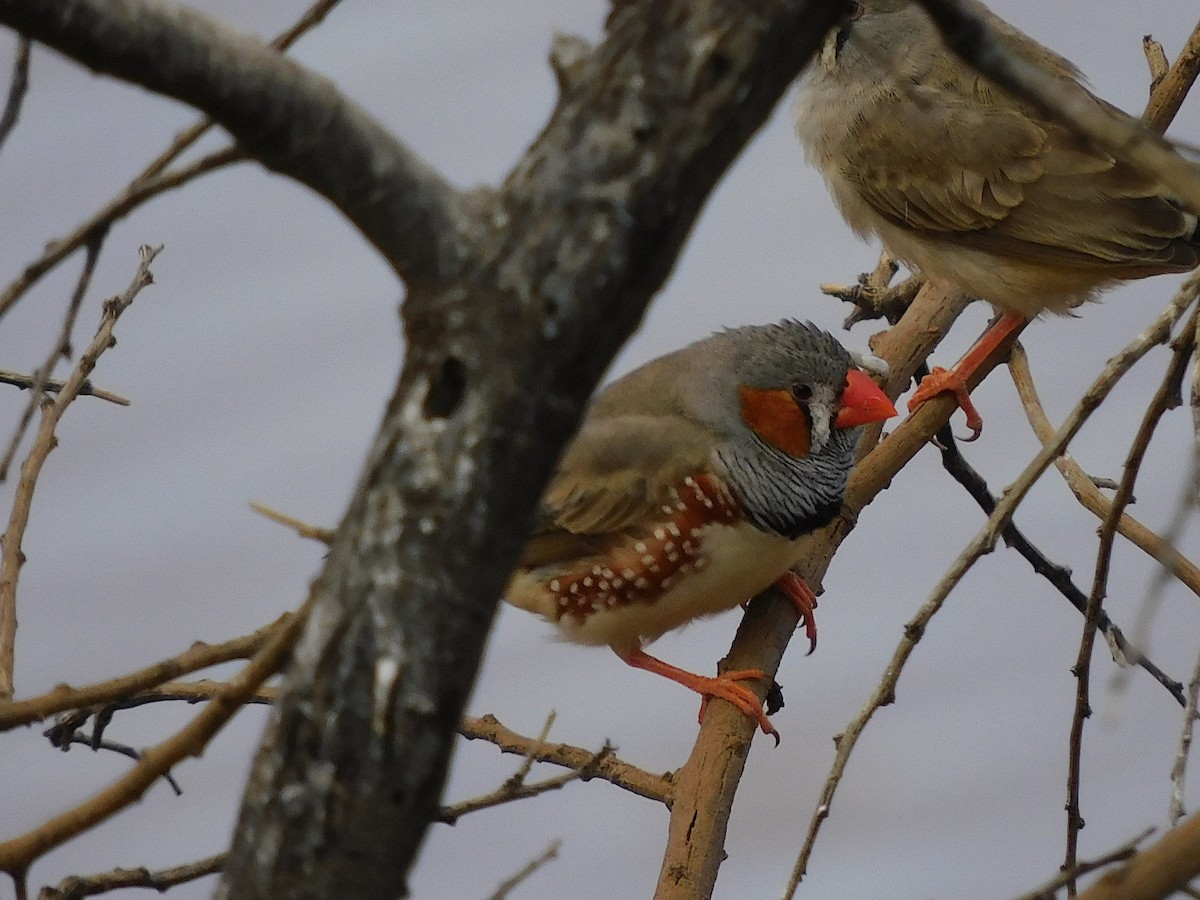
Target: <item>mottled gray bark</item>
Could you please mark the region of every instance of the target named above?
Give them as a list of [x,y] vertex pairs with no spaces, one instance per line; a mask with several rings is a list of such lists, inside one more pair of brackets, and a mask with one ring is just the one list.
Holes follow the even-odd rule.
[[846,3],[842,0],[666,0],[616,3],[603,44],[558,66],[562,95],[545,129],[498,191],[460,195],[322,79],[193,13],[147,0],[0,0],[0,20],[86,64],[198,106],[225,126],[252,155],[331,199],[382,253],[407,283],[405,366],[317,587],[317,605],[294,659],[247,790],[222,890],[230,898],[330,897],[385,898],[399,895],[440,797],[456,725],[469,693],[500,592],[522,545],[540,489],[594,385],[666,276],[709,191],[766,117]]

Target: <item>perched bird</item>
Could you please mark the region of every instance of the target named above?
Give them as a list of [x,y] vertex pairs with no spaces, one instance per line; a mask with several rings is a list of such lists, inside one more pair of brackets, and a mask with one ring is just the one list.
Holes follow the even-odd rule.
[[[829,37],[805,77],[796,109],[798,132],[810,160],[820,169],[842,214],[859,235],[877,234],[890,253],[930,277],[990,302],[1007,314],[950,373],[940,369],[920,387],[909,409],[942,390],[954,390],[977,437],[982,424],[967,397],[963,379],[1009,334],[1043,311],[1064,314],[1118,281],[1192,269],[1200,260],[1195,217],[1165,195],[1161,186],[990,82],[948,49],[922,6],[910,0],[860,0]],[[974,2],[969,6],[986,20],[1008,53],[1060,79],[1079,82],[1081,75],[1073,65]],[[1129,116],[1085,91],[1084,95],[1108,116]]]
[[766,677],[761,670],[740,670],[709,678],[683,671],[644,653],[642,645],[693,619],[731,609],[777,581],[799,607],[811,640],[816,640],[811,610],[816,600],[801,579],[788,571],[796,557],[795,539],[831,521],[840,508],[862,425],[896,414],[892,404],[834,337],[810,324],[787,322],[727,330],[652,361],[613,383],[596,398],[542,497],[537,525],[506,591],[506,601],[555,622],[567,638],[584,644],[607,645],[630,666],[657,672],[706,696],[722,697],[757,719],[763,730],[777,736],[755,694],[739,681]]

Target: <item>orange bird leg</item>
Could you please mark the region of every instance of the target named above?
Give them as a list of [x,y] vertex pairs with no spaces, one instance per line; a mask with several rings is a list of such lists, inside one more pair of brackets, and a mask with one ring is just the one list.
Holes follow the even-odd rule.
[[973,441],[980,436],[983,426],[982,418],[969,397],[967,382],[987,357],[992,354],[1001,343],[1011,335],[1020,332],[1030,320],[1017,314],[1007,313],[989,327],[952,369],[936,367],[922,380],[908,405],[910,414],[925,402],[940,393],[949,391],[955,394],[959,405],[967,417],[967,425],[973,434],[960,440]]
[[802,577],[794,572],[789,571],[779,578],[775,584],[788,598],[794,605],[805,627],[806,635],[810,641],[809,655],[815,650],[817,642],[817,630],[813,611],[818,605],[816,596],[806,583]]
[[718,697],[732,703],[748,716],[754,718],[763,732],[772,736],[777,746],[780,738],[763,709],[762,703],[750,689],[736,682],[744,680],[767,679],[766,673],[757,669],[750,669],[727,672],[714,677],[701,676],[678,668],[649,655],[639,649],[627,655],[618,654],[630,666],[661,675],[703,695],[699,719],[702,723],[709,698]]

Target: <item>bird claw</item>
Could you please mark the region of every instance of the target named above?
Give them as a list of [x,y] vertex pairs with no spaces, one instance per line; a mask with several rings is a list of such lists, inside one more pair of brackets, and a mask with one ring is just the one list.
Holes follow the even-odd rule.
[[806,635],[811,643],[806,655],[810,655],[815,651],[817,644],[817,630],[814,613],[818,604],[817,597],[801,576],[790,570],[775,583],[794,605],[800,618],[804,624]]
[[957,372],[936,366],[920,383],[908,404],[910,414],[914,413],[920,406],[940,393],[949,392],[954,394],[958,404],[966,416],[967,426],[971,431],[970,436],[959,436],[959,440],[969,443],[979,439],[983,429],[983,419],[971,400],[965,381]]
[[768,718],[759,699],[749,688],[736,682],[744,680],[767,679],[767,674],[761,669],[746,669],[722,673],[714,678],[697,677],[697,683],[692,688],[702,693],[699,721],[703,723],[708,705],[712,697],[718,697],[731,703],[748,716],[755,719],[763,733],[771,735],[774,739],[776,747],[780,742],[780,735]]

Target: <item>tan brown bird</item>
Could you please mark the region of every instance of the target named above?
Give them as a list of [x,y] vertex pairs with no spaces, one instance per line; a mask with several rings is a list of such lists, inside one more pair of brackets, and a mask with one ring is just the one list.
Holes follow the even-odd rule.
[[862,425],[896,414],[893,406],[835,338],[809,324],[786,322],[724,331],[649,363],[613,383],[596,398],[542,498],[539,521],[506,592],[507,601],[555,622],[567,638],[584,644],[609,645],[627,664],[661,674],[706,696],[722,697],[757,719],[763,731],[777,736],[755,694],[739,681],[766,677],[761,670],[741,670],[708,677],[684,671],[644,653],[642,645],[696,618],[731,609],[776,582],[797,605],[815,643],[814,596],[801,579],[789,571],[797,556],[796,539],[830,521],[840,508]]
[[[976,436],[983,425],[965,393],[964,378],[1011,332],[1044,311],[1063,314],[1119,281],[1193,269],[1200,260],[1195,216],[1185,211],[1154,181],[1097,148],[984,78],[948,49],[924,9],[909,0],[861,0],[828,39],[805,77],[796,110],[798,132],[810,160],[820,169],[843,216],[859,235],[878,235],[889,252],[927,276],[987,300],[1007,314],[950,372],[939,370],[922,384],[909,409],[942,390],[955,390]],[[1079,82],[1080,74],[1073,65],[973,1],[970,7],[984,17],[1009,53],[1061,79]],[[1105,115],[1128,118],[1125,113],[1087,93]]]

